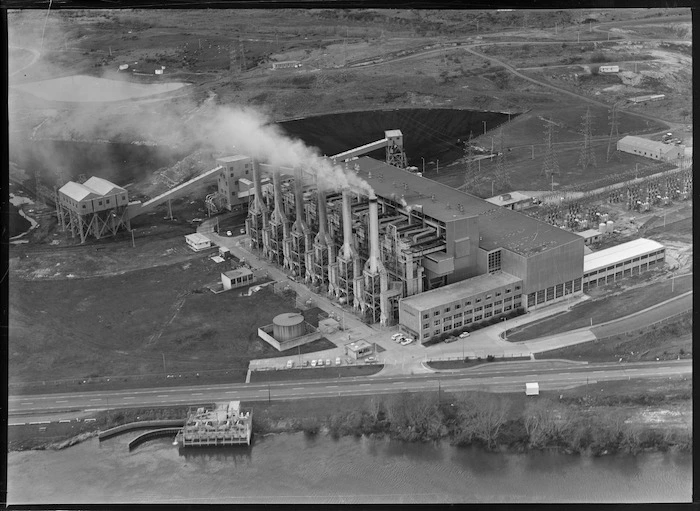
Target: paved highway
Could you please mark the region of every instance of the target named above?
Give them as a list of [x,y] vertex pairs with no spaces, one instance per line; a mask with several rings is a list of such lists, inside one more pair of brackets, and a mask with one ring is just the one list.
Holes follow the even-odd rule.
[[138,407],[144,406],[185,405],[233,400],[255,401],[266,400],[284,400],[320,397],[387,394],[405,391],[446,390],[453,391],[481,389],[498,392],[523,390],[526,382],[538,382],[543,390],[559,389],[598,381],[621,380],[633,378],[661,378],[688,375],[692,373],[692,360],[644,362],[622,364],[606,363],[583,365],[559,362],[525,363],[513,367],[497,364],[485,368],[389,378],[371,377],[316,381],[298,381],[255,384],[232,384],[169,388],[137,389],[103,392],[99,391],[65,394],[9,396],[9,416],[42,414],[66,410],[90,410]]

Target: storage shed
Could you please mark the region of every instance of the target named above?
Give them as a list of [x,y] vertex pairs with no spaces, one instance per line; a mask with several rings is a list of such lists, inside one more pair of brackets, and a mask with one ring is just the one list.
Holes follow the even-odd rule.
[[663,161],[672,161],[676,160],[684,154],[684,147],[651,140],[640,137],[632,136],[625,136],[617,142],[617,150],[632,154]]
[[539,385],[536,381],[532,383],[526,383],[526,395],[530,396],[531,395],[539,395]]
[[199,251],[211,248],[211,241],[207,237],[202,234],[198,233],[193,233],[185,236],[187,244],[191,249],[195,251]]
[[252,271],[244,266],[236,269],[221,273],[221,278],[222,284],[225,290],[233,289],[250,285],[254,283],[255,279]]

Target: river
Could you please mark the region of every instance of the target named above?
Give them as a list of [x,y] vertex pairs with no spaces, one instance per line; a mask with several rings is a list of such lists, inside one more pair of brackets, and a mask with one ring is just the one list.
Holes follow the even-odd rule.
[[168,438],[146,442],[130,453],[126,444],[139,433],[134,432],[99,443],[96,438],[62,451],[33,451],[8,453],[8,504],[148,503],[374,503],[589,502],[649,502],[690,501],[692,488],[692,459],[690,455],[663,453],[645,453],[638,456],[619,455],[594,458],[552,453],[504,454],[488,453],[479,448],[455,448],[446,443],[410,444],[384,439],[345,437],[336,440],[324,435],[308,439],[303,433],[271,435],[256,438],[252,448],[178,450]]

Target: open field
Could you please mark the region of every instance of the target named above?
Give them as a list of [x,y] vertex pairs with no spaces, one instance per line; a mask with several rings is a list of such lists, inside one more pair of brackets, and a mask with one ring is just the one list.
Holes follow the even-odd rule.
[[[653,305],[692,290],[693,284],[692,275],[676,278],[673,284],[673,292],[671,279],[664,279],[640,288],[635,288],[620,292],[615,292],[614,284],[606,285],[607,291],[597,288],[600,298],[587,301],[575,306],[568,312],[521,327],[512,332],[508,332],[507,340],[511,342],[518,342],[589,326],[592,318],[595,326],[599,324],[643,310]],[[641,274],[641,278],[649,278],[649,275]]]
[[666,360],[680,358],[692,358],[693,347],[692,338],[692,313],[688,313],[677,320],[666,324],[654,327],[643,333],[631,333],[601,340],[596,340],[576,345],[536,354],[536,359],[560,358],[574,360],[584,360],[592,362],[602,362],[621,361],[626,362],[642,360]]
[[286,300],[265,289],[247,298],[233,292],[215,295],[204,288],[206,284],[219,279],[220,267],[204,255],[187,261],[100,278],[35,281],[12,279],[9,318],[10,332],[9,357],[9,383],[115,376],[142,375],[217,370],[236,371],[240,382],[244,380],[249,359],[280,355],[256,336],[257,326],[269,323],[278,313],[296,310]]

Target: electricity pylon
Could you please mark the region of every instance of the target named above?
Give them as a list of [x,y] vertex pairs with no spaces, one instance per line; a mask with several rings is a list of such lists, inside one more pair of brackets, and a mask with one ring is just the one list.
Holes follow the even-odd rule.
[[552,141],[554,130],[554,124],[551,119],[546,119],[545,136],[545,153],[542,170],[545,176],[550,176],[553,174],[559,174],[559,167]]
[[[618,104],[615,102],[609,115],[611,129],[607,151],[607,157],[606,161],[610,161],[613,156],[619,159],[619,154],[616,147],[616,140],[613,139],[619,138],[619,133],[618,126],[619,122],[618,117]],[[612,148],[615,143],[614,149]]]
[[586,113],[582,119],[581,132],[584,136],[584,140],[578,162],[578,164],[581,168],[586,169],[591,165],[596,168],[597,166],[592,145],[592,136],[591,131],[592,117],[590,111],[590,107],[588,107]]

